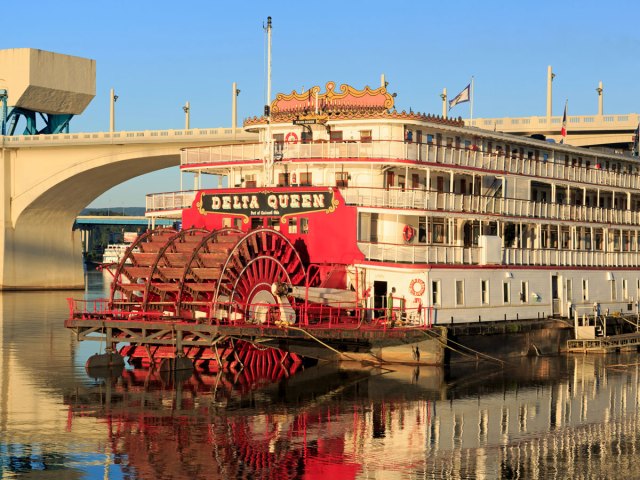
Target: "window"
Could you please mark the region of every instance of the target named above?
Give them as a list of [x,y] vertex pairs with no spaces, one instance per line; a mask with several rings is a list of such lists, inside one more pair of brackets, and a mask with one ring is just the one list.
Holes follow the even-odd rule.
[[613,301],[617,300],[616,288],[616,284],[615,279],[611,279],[610,282],[611,300]]
[[242,218],[236,217],[233,222],[235,228],[240,229],[241,229],[243,221],[242,222]]
[[521,283],[520,296],[520,302],[523,303],[527,303],[528,301],[528,282],[526,281],[522,281]]
[[295,217],[290,217],[288,220],[288,233],[291,234],[297,234],[298,232],[297,222],[297,218]]
[[427,143],[429,144],[433,144],[434,140],[434,136],[431,134],[427,134]]
[[588,281],[587,279],[583,279],[582,282],[582,299],[583,301],[587,301],[589,300],[588,287]]
[[462,280],[457,280],[455,281],[456,289],[456,305],[460,306],[465,304],[464,303],[464,281]]
[[311,186],[312,184],[312,173],[310,172],[304,172],[300,173],[300,185],[305,186]]
[[427,237],[427,232],[426,217],[421,217],[419,218],[418,235],[418,242],[423,244],[426,243]]
[[312,143],[313,139],[313,132],[306,129],[304,129],[301,133],[301,143],[305,144]]
[[510,297],[510,283],[508,282],[503,282],[503,303],[505,304],[509,304],[511,300]]
[[289,173],[285,172],[286,173],[279,173],[278,176],[278,186],[289,186]]
[[419,179],[419,174],[412,174],[411,177],[411,188],[414,189],[419,188],[420,184]]
[[303,234],[308,234],[309,230],[308,223],[308,218],[303,217],[301,218],[300,219],[300,232]]
[[573,300],[572,284],[572,280],[571,279],[567,279],[566,282],[566,300],[572,302]]
[[432,305],[440,305],[441,303],[441,297],[440,280],[435,280],[433,281],[432,282]]
[[624,301],[628,301],[629,297],[628,296],[628,283],[626,279],[623,279],[622,282],[622,298]]
[[348,184],[349,176],[348,172],[336,172],[335,174],[336,182],[336,186],[339,187],[348,187]]
[[269,227],[272,228],[277,231],[280,231],[280,217],[270,217],[269,220]]
[[371,143],[372,141],[372,131],[370,130],[364,130],[360,131],[360,142],[363,143]]
[[481,280],[481,301],[482,305],[488,305],[489,303],[489,284],[488,280]]
[[445,229],[445,224],[444,219],[433,219],[432,238],[432,243],[438,243],[442,244],[445,243],[446,234]]
[[222,222],[222,226],[223,228],[227,228],[231,227],[232,221],[233,220],[229,217],[223,217]]
[[263,218],[261,217],[254,217],[252,218],[251,219],[251,230],[259,228],[263,226]]
[[341,131],[333,131],[333,129],[330,133],[330,142],[334,143],[343,141],[343,132]]
[[248,174],[244,176],[245,186],[247,188],[253,188],[257,187],[256,174]]

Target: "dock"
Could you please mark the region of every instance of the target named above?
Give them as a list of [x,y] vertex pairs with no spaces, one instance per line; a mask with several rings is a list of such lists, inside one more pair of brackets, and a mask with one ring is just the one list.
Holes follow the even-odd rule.
[[600,353],[604,354],[627,350],[628,351],[636,351],[640,345],[640,332],[635,332],[626,334],[598,337],[590,339],[576,339],[567,341],[567,351],[570,353]]

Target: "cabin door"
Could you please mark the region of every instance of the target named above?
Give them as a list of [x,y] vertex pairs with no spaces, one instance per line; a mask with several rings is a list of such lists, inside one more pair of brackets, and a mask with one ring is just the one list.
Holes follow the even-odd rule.
[[552,304],[552,315],[557,316],[561,315],[560,306],[560,302],[558,284],[558,275],[552,275],[551,280]]
[[374,281],[373,288],[374,313],[374,317],[379,317],[384,316],[386,306],[387,290],[387,281]]

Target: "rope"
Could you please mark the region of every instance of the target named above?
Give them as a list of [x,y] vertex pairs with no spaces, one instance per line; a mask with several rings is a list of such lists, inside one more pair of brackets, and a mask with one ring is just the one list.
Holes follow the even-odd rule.
[[341,352],[322,341],[313,335],[309,332],[301,328],[292,326],[285,327],[287,328],[300,331],[314,340],[326,348],[336,353],[341,356],[343,356],[352,361],[358,361],[351,357],[345,353]]
[[[467,354],[455,349],[449,345],[449,342],[454,344],[467,350],[475,354],[477,359],[483,359],[497,362],[504,366],[508,364],[508,363],[502,360],[483,353],[475,350],[467,346],[453,340],[447,337],[446,343],[442,340],[442,336],[434,331],[430,330],[422,330],[423,333],[431,338],[437,339],[443,346],[452,350],[453,351],[462,355],[468,356],[473,358],[473,355]],[[429,334],[433,333],[433,335]]]

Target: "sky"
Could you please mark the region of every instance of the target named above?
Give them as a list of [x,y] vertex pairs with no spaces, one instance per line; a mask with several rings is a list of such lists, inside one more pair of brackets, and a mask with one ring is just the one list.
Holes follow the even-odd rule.
[[[97,65],[96,96],[83,114],[73,118],[69,129],[74,132],[108,131],[109,125],[109,90],[113,87],[119,98],[116,105],[116,130],[183,129],[184,123],[183,104],[191,102],[191,128],[229,127],[231,123],[231,84],[236,81],[241,92],[238,98],[238,120],[261,113],[266,97],[266,52],[263,26],[268,15],[273,18],[272,45],[272,91],[287,93],[332,81],[357,87],[379,86],[381,73],[385,73],[389,91],[397,93],[396,109],[440,114],[442,110],[440,94],[445,86],[451,99],[474,78],[474,118],[546,115],[546,67],[551,64],[556,75],[553,85],[553,115],[561,115],[566,99],[570,116],[597,113],[597,85],[604,82],[604,113],[639,113],[640,98],[636,90],[640,72],[640,1],[497,1],[349,1],[333,2],[235,1],[77,1],[55,2],[36,0],[29,2],[5,2],[0,48],[35,48],[94,59]],[[104,193],[90,204],[95,207],[143,206],[146,193],[180,190],[178,167],[139,177]],[[461,104],[450,111],[453,116],[469,117],[469,104]]]

